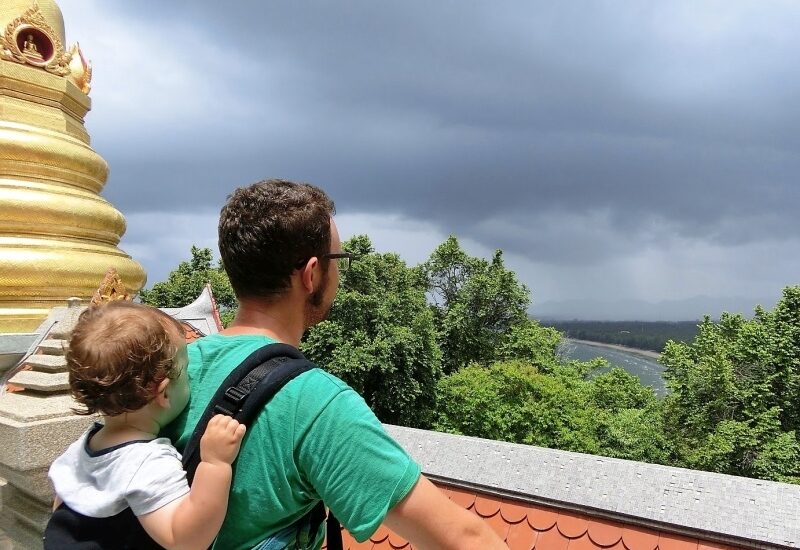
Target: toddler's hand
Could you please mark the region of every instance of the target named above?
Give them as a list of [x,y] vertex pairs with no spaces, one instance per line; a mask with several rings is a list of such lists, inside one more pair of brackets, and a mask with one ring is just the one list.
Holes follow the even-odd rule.
[[238,454],[245,431],[245,425],[228,416],[217,413],[209,422],[200,443],[201,461],[212,463],[221,463],[232,464]]

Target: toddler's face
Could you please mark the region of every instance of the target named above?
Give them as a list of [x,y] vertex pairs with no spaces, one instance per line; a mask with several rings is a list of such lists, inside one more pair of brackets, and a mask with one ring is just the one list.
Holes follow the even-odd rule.
[[188,404],[190,392],[187,368],[188,366],[188,356],[185,341],[183,341],[177,351],[174,360],[176,370],[180,368],[180,373],[177,378],[171,380],[169,386],[170,390],[170,410],[171,420],[178,416]]

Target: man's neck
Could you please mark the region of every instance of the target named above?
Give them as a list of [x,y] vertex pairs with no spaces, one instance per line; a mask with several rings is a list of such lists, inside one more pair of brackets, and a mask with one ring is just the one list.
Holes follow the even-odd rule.
[[305,328],[302,308],[298,308],[284,301],[273,302],[266,304],[257,300],[245,300],[241,301],[235,318],[231,325],[220,333],[225,335],[258,334],[267,336],[277,341],[298,347]]

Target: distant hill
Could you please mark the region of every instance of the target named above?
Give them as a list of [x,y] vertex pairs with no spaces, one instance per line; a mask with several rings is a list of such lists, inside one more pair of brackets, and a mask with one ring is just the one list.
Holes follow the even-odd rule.
[[666,322],[624,321],[542,321],[543,325],[553,327],[562,332],[568,337],[578,339],[620,345],[645,350],[661,352],[668,340],[691,342],[697,334],[697,321]]
[[529,314],[536,319],[551,321],[580,320],[610,320],[671,321],[700,320],[705,314],[717,319],[723,311],[744,314],[747,318],[752,316],[755,306],[759,304],[769,309],[773,307],[778,298],[778,294],[774,296],[760,298],[732,297],[714,298],[706,296],[698,296],[686,299],[651,302],[636,300],[581,300],[549,301],[534,305]]

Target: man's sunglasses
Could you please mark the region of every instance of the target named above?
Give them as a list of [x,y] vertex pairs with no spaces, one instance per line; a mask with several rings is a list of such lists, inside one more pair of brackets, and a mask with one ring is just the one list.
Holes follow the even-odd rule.
[[[358,259],[357,255],[350,253],[341,253],[329,253],[319,256],[319,260],[336,260],[339,272],[345,272],[349,270],[353,260]],[[308,261],[311,258],[301,261],[296,264],[296,268],[299,269],[303,267]]]

